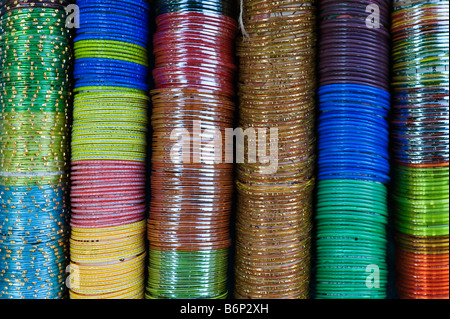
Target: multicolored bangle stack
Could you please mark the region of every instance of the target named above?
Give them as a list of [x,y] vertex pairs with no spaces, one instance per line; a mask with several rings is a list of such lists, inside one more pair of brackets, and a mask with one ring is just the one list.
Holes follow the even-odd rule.
[[236,69],[233,59],[233,46],[238,23],[229,16],[230,0],[193,0],[185,1],[159,0],[157,4],[157,31],[154,37],[155,68],[153,72],[156,88],[152,91],[153,101],[152,123],[153,131],[151,188],[152,193],[150,215],[148,221],[149,261],[146,297],[150,299],[218,299],[227,297],[228,248],[231,242],[229,229],[233,189],[233,162],[226,162],[222,153],[225,129],[233,127],[234,113],[234,76]]
[[[275,2],[256,0],[247,0],[243,6],[243,37],[239,40],[237,54],[240,60],[239,89],[239,124],[248,136],[248,143],[237,147],[246,147],[244,162],[237,165],[237,187],[238,195],[236,227],[235,297],[239,299],[305,299],[309,297],[312,224],[315,154],[315,104],[316,74],[315,70],[316,56],[315,2],[308,0],[282,0]],[[258,153],[258,158],[252,158],[252,153]],[[258,152],[251,145],[257,146]]]
[[69,71],[72,57],[70,47],[70,35],[65,27],[66,19],[65,7],[69,1],[48,0],[8,1],[0,2],[0,112],[0,271],[0,298],[23,299],[58,299],[66,296],[65,284],[69,234],[68,219],[68,103],[70,96]]
[[74,299],[93,299],[144,298],[144,291],[146,247],[145,242],[146,181],[145,177],[148,122],[148,79],[149,4],[142,0],[78,0],[80,15],[80,27],[76,32],[74,43],[75,62],[74,75],[75,84],[72,141],[72,151],[71,200],[72,204],[70,252],[71,264],[70,296]]
[[394,109],[392,121],[392,148],[395,161],[393,195],[397,250],[397,287],[399,297],[407,299],[449,299],[449,96],[449,1],[394,1],[394,10],[392,19],[393,51],[393,69]]
[[319,102],[320,111],[318,145],[319,151],[316,217],[317,231],[316,297],[336,299],[345,298],[387,298],[387,230],[388,216],[387,185],[390,180],[388,146],[389,136],[387,119],[390,108],[389,79],[389,1],[384,0],[336,1],[321,1],[320,16],[320,27],[321,31],[319,73],[320,77]]

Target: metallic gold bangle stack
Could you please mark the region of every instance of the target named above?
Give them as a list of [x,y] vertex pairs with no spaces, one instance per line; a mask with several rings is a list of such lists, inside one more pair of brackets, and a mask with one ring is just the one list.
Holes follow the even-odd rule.
[[[311,230],[312,226],[312,194],[314,187],[315,141],[314,126],[315,114],[315,48],[316,44],[315,23],[315,7],[313,1],[291,0],[272,1],[250,0],[244,2],[243,13],[244,36],[238,42],[238,55],[240,59],[239,104],[240,127],[245,131],[252,128],[257,132],[256,139],[261,141],[265,131],[267,143],[257,143],[259,154],[255,164],[248,160],[250,140],[245,152],[245,162],[237,165],[237,179],[238,201],[236,231],[235,297],[239,299],[297,299],[309,297]],[[277,152],[270,153],[272,143],[278,143]],[[264,163],[264,153],[271,163]]]

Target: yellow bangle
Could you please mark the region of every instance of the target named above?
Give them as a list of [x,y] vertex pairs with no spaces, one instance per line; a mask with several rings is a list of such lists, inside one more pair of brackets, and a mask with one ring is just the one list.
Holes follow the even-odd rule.
[[86,266],[71,262],[70,289],[70,297],[74,299],[98,299],[121,298],[143,298],[144,281],[145,277],[144,267],[146,255],[145,250],[141,255],[121,262],[99,265],[94,265]]
[[142,220],[131,224],[109,227],[95,228],[90,228],[72,227],[71,237],[74,239],[79,238],[84,242],[87,238],[91,241],[100,240],[110,236],[115,237],[123,237],[123,235],[131,235],[140,233],[145,232],[146,228],[146,220]]

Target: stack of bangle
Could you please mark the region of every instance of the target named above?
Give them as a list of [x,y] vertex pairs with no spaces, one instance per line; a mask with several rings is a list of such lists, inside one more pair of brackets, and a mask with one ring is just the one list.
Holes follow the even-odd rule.
[[392,149],[395,162],[393,194],[397,250],[397,290],[400,298],[409,299],[449,299],[449,96],[449,1],[434,1],[394,1],[394,10],[392,19],[393,49],[393,69],[394,109],[392,121]]
[[[243,35],[239,40],[237,53],[240,62],[239,87],[239,125],[248,135],[244,161],[237,164],[236,181],[238,194],[236,228],[235,297],[239,299],[305,299],[309,297],[312,219],[315,159],[315,104],[316,74],[315,70],[316,56],[316,23],[314,2],[307,0],[283,0],[275,2],[256,0],[244,1],[243,12]],[[259,156],[252,159],[252,151]],[[252,142],[258,150],[252,148]]]
[[157,18],[157,31],[153,39],[155,59],[155,68],[153,73],[156,89],[152,91],[153,102],[152,123],[153,132],[151,186],[152,197],[148,227],[149,253],[148,281],[146,291],[146,299],[213,299],[224,298],[228,295],[227,288],[228,248],[231,242],[229,230],[233,188],[232,174],[233,168],[232,162],[226,162],[223,156],[225,129],[233,127],[234,113],[234,74],[236,70],[233,60],[233,46],[237,25],[236,21],[227,15],[232,1],[205,0],[179,1],[161,0],[156,2]]
[[143,0],[77,0],[80,13],[80,27],[76,31],[74,42],[75,65],[74,70],[74,104],[72,137],[71,142],[72,150],[71,198],[72,212],[70,297],[76,299],[144,298],[145,241],[146,179],[146,155],[148,123],[148,76],[149,4]]
[[319,96],[318,179],[316,214],[317,232],[316,297],[337,299],[344,298],[387,298],[387,226],[388,220],[387,185],[390,180],[388,147],[389,137],[387,120],[390,108],[389,79],[389,1],[384,0],[338,1],[321,1],[320,24],[321,33],[319,70],[320,80]]
[[70,35],[65,27],[66,19],[65,6],[69,1],[47,0],[6,1],[0,3],[0,140],[0,298],[23,299],[58,299],[66,296],[65,281],[68,256],[68,160],[67,156],[68,148],[68,101],[70,96],[69,71],[72,57],[70,47]]

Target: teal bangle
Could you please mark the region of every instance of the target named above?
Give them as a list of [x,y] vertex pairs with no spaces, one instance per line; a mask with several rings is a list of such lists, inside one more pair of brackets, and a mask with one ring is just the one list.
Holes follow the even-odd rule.
[[377,201],[382,203],[386,203],[387,199],[387,195],[382,194],[377,192],[363,191],[361,189],[353,188],[347,188],[341,187],[334,189],[318,189],[317,194],[318,199],[327,197],[332,198],[340,198],[338,199],[348,198],[360,200],[365,201],[365,200],[372,201]]
[[350,196],[320,196],[317,201],[316,208],[329,207],[335,207],[337,208],[343,206],[351,206],[364,207],[370,209],[379,209],[387,212],[387,199],[383,202],[377,202],[373,200],[364,200]]
[[384,225],[388,223],[388,216],[383,216],[379,214],[372,214],[353,212],[340,212],[336,213],[332,212],[330,213],[322,213],[316,216],[317,224],[321,220],[327,220],[344,219],[350,221],[362,221],[366,222],[384,224]]
[[[354,269],[354,270],[346,268],[345,269],[333,268],[329,269],[326,267],[318,267],[317,276],[316,278],[320,281],[324,281],[327,279],[336,282],[365,283],[370,273],[366,272],[366,268],[360,269]],[[388,270],[384,269],[379,271],[379,275],[382,280],[386,280],[388,275]],[[367,264],[367,266],[371,265],[370,260]]]
[[337,206],[335,207],[329,206],[327,207],[317,207],[316,210],[317,214],[319,214],[325,212],[333,212],[342,214],[349,210],[350,214],[356,212],[370,214],[378,214],[384,216],[388,216],[388,212],[386,207],[386,209],[375,208],[371,208],[355,206]]
[[368,250],[367,248],[355,247],[342,247],[341,245],[329,246],[316,247],[317,256],[322,256],[326,258],[328,256],[347,256],[352,255],[366,257],[382,258],[386,258],[386,249],[378,249],[376,248]]
[[370,232],[360,232],[356,234],[350,231],[340,230],[335,232],[331,230],[332,231],[318,231],[317,237],[320,238],[333,239],[337,241],[344,240],[353,240],[354,243],[359,243],[359,241],[363,242],[363,243],[372,241],[378,243],[387,244],[387,239],[384,237],[380,237]]
[[361,231],[366,231],[364,230],[370,231],[373,233],[377,233],[381,236],[386,236],[387,231],[386,224],[381,224],[383,223],[368,225],[363,223],[359,223],[355,220],[354,224],[339,222],[341,221],[333,221],[329,219],[325,219],[317,221],[316,227],[319,232],[326,230],[333,229],[337,231],[346,230],[354,230],[356,234],[356,232]]
[[384,185],[380,183],[360,180],[340,179],[330,179],[326,180],[322,180],[318,182],[318,188],[325,187],[332,187],[334,188],[341,185],[346,186],[356,187],[362,189],[370,189],[379,190],[379,191],[387,194],[387,187]]

